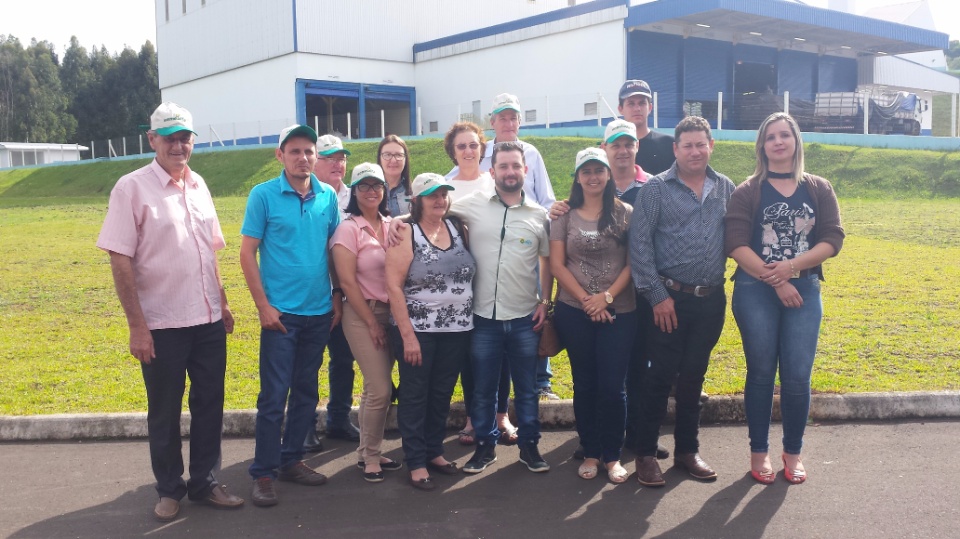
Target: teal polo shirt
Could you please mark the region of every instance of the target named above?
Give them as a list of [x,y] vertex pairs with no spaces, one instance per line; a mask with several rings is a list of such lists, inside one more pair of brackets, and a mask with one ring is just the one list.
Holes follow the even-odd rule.
[[328,241],[341,220],[336,192],[311,174],[311,191],[302,198],[290,185],[283,171],[280,176],[256,186],[249,193],[241,234],[259,240],[259,263],[262,283],[269,303],[280,312],[305,316],[326,314],[332,310],[331,286],[328,265]]

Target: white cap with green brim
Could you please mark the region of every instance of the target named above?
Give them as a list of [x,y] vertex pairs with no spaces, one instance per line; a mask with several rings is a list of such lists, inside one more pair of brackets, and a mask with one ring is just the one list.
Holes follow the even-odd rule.
[[491,114],[495,115],[505,110],[514,110],[520,113],[521,111],[518,98],[514,95],[506,93],[497,95],[494,99],[494,107]]
[[386,184],[382,168],[376,164],[365,162],[355,166],[352,172],[350,187],[352,187],[361,181],[368,178],[373,178],[378,180],[384,184]]
[[169,102],[165,102],[160,104],[152,114],[150,120],[150,129],[159,135],[166,136],[184,130],[197,134],[193,129],[192,118],[191,113],[184,108],[175,103]]
[[576,157],[576,164],[574,173],[571,175],[575,177],[580,168],[591,161],[596,161],[609,168],[609,162],[605,151],[595,147],[592,147],[579,151]]
[[453,186],[446,182],[444,177],[435,173],[422,173],[415,178],[412,184],[412,196],[428,196],[438,189],[443,188],[450,190],[456,190]]
[[352,153],[344,148],[341,139],[335,136],[327,134],[329,135],[324,135],[318,138],[317,142],[318,154],[321,155],[326,156],[341,152],[349,156]]
[[316,143],[318,138],[314,129],[306,125],[294,124],[283,129],[280,133],[278,147],[282,146],[288,139],[294,136],[299,136],[307,138]]
[[607,124],[604,136],[604,142],[608,144],[621,137],[626,136],[631,138],[634,140],[638,140],[636,128],[634,123],[621,119],[616,119]]

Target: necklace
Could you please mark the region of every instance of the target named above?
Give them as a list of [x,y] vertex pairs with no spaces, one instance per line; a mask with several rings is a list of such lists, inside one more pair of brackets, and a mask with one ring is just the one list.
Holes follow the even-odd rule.
[[424,233],[424,234],[430,242],[430,243],[435,244],[443,226],[442,220],[436,228],[432,233],[428,233],[424,228],[421,222],[421,229]]
[[783,173],[771,171],[768,171],[766,176],[770,179],[792,179],[794,176],[794,171]]

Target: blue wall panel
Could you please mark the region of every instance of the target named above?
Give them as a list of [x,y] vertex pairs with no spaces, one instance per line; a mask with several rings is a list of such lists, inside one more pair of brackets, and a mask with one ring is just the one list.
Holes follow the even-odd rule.
[[778,73],[779,78],[778,87],[778,93],[789,91],[792,98],[812,101],[816,92],[818,72],[818,56],[814,54],[785,50],[780,53]]
[[683,74],[684,100],[697,100],[716,101],[718,92],[728,93],[732,90],[730,51],[732,47],[730,43],[712,40],[690,38],[684,41],[684,69]]
[[658,95],[658,110],[660,125],[674,126],[682,116],[681,79],[678,75],[682,68],[682,37],[641,31],[628,32],[628,57],[627,78],[645,80]]
[[820,58],[819,73],[819,85],[818,92],[830,92],[855,91],[857,87],[858,73],[858,67],[856,59],[842,58],[825,56]]

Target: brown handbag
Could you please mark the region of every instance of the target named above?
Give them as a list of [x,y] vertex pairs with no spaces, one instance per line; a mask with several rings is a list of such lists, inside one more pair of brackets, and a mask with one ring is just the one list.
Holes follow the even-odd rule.
[[[560,353],[564,348],[560,341],[559,336],[553,321],[554,313],[554,306],[551,305],[548,309],[546,318],[541,329],[538,347],[538,357],[551,357]],[[555,293],[559,296],[559,283],[558,281]]]

